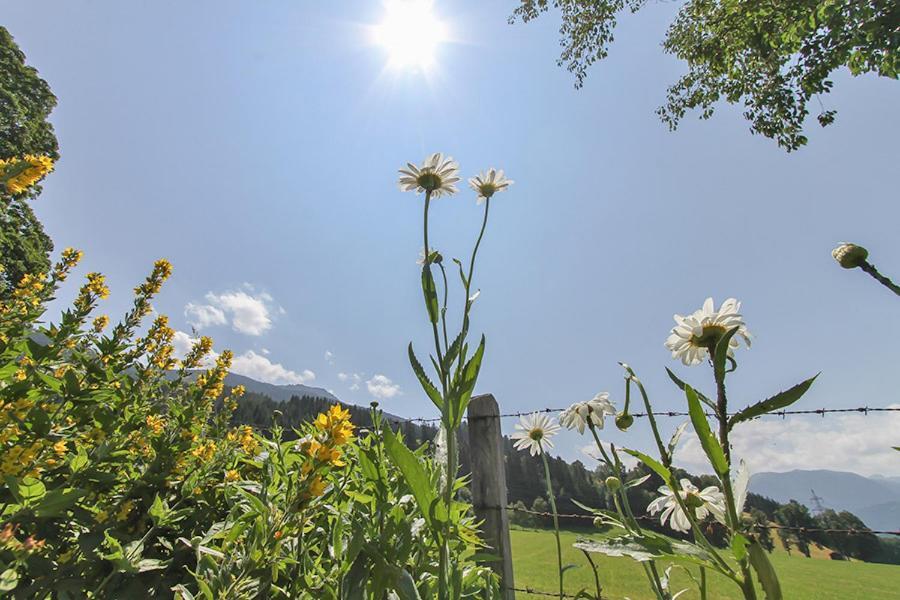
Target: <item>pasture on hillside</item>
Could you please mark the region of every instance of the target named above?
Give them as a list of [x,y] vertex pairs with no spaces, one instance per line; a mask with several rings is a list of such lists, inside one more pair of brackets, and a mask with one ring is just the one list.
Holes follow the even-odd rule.
[[[900,588],[900,566],[859,562],[834,561],[823,558],[806,558],[796,552],[791,555],[779,549],[769,556],[779,575],[785,598],[792,600],[895,600]],[[552,530],[513,528],[511,534],[516,588],[553,593],[557,589],[556,554]],[[627,597],[631,600],[652,600],[653,596],[639,564],[629,558],[612,558],[594,554],[593,558],[599,569],[605,599],[620,600]],[[562,530],[561,534],[565,564],[579,565],[565,573],[565,592],[574,596],[582,589],[593,591],[594,582],[590,568],[581,552],[571,546],[578,538],[589,537],[584,531]],[[741,598],[741,592],[722,577],[710,573],[710,599],[729,600]],[[673,568],[673,590],[690,589],[678,598],[685,600],[697,599],[696,586],[692,585],[683,571]],[[529,600],[550,596],[517,592],[517,598]]]

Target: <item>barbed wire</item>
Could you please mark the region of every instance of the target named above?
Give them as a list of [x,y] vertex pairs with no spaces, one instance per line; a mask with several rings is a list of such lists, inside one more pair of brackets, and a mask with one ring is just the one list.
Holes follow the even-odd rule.
[[[560,596],[559,592],[552,592],[537,590],[527,586],[523,588],[517,587],[505,587],[504,590],[543,596],[567,599],[576,599],[580,596],[564,593]],[[607,596],[602,596],[600,600],[609,600]]]
[[[872,413],[900,412],[900,407],[866,407],[838,408],[827,408],[796,410],[783,410],[766,413],[759,416],[778,416],[782,417],[804,415],[818,415],[823,417],[827,414],[840,413],[853,413],[868,416]],[[493,415],[481,415],[474,417],[467,417],[463,420],[471,420],[495,418],[511,418],[527,416],[536,413],[540,414],[559,413],[567,408],[545,408],[534,410]],[[689,417],[690,413],[682,411],[661,411],[653,413],[654,417]],[[441,417],[415,417],[417,418],[401,419],[401,421],[416,423],[436,423],[441,421]],[[634,418],[646,418],[649,414],[640,412],[628,413]],[[716,416],[710,412],[705,412],[706,417]],[[739,413],[728,413],[728,418]]]
[[[755,524],[750,526],[757,529],[777,529],[797,531],[803,533],[837,533],[851,535],[889,535],[900,536],[900,531],[857,529],[852,528],[846,529],[792,526],[776,524]],[[509,511],[529,514],[548,518],[553,517],[553,512],[537,511],[510,505],[505,508]],[[592,521],[599,515],[594,515],[582,513],[570,513],[566,514],[557,514],[557,518],[583,519]],[[649,521],[657,521],[655,517],[639,515],[634,517],[636,520]]]

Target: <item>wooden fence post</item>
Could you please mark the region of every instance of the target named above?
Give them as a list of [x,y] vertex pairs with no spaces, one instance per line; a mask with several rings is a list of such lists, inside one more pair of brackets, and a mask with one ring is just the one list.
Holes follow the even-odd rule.
[[507,511],[507,492],[503,446],[498,404],[491,394],[472,397],[467,409],[472,482],[471,483],[473,507],[478,519],[482,521],[483,539],[491,553],[501,557],[501,561],[493,561],[487,564],[500,576],[504,600],[515,600],[513,568],[509,531],[509,521]]

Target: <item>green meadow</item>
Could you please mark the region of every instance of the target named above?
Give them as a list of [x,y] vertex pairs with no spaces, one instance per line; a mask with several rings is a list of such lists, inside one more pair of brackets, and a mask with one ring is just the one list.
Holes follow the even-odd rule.
[[[833,561],[821,556],[807,558],[794,551],[791,555],[778,548],[770,557],[779,575],[785,600],[895,600],[900,597],[900,566],[858,562]],[[551,592],[558,591],[555,542],[552,530],[514,528],[511,532],[516,587]],[[640,565],[630,559],[592,555],[599,569],[604,597],[616,600],[654,600],[649,588]],[[565,592],[573,595],[583,588],[591,592],[595,590],[593,575],[584,555],[571,546],[580,537],[586,537],[585,532],[561,531],[565,564],[576,564],[577,568],[568,570],[565,575]],[[710,598],[739,600],[742,596],[736,586],[719,575],[710,574]],[[697,599],[699,595],[687,576],[679,569],[673,569],[673,591],[687,587],[691,590],[681,596],[680,600]],[[519,592],[517,598],[548,598]]]

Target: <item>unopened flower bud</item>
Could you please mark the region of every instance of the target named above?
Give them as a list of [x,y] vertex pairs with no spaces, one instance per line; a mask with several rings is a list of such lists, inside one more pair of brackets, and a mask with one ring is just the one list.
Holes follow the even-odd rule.
[[605,528],[606,525],[602,517],[595,517],[593,520],[593,525],[598,528]]
[[605,484],[608,489],[613,492],[618,491],[621,487],[621,482],[616,476],[610,476],[605,479]]
[[623,411],[617,414],[615,420],[615,424],[621,431],[625,431],[633,424],[634,420],[633,416]]
[[861,246],[850,243],[842,243],[831,252],[833,257],[844,269],[850,269],[862,266],[866,262],[868,255],[868,251]]

